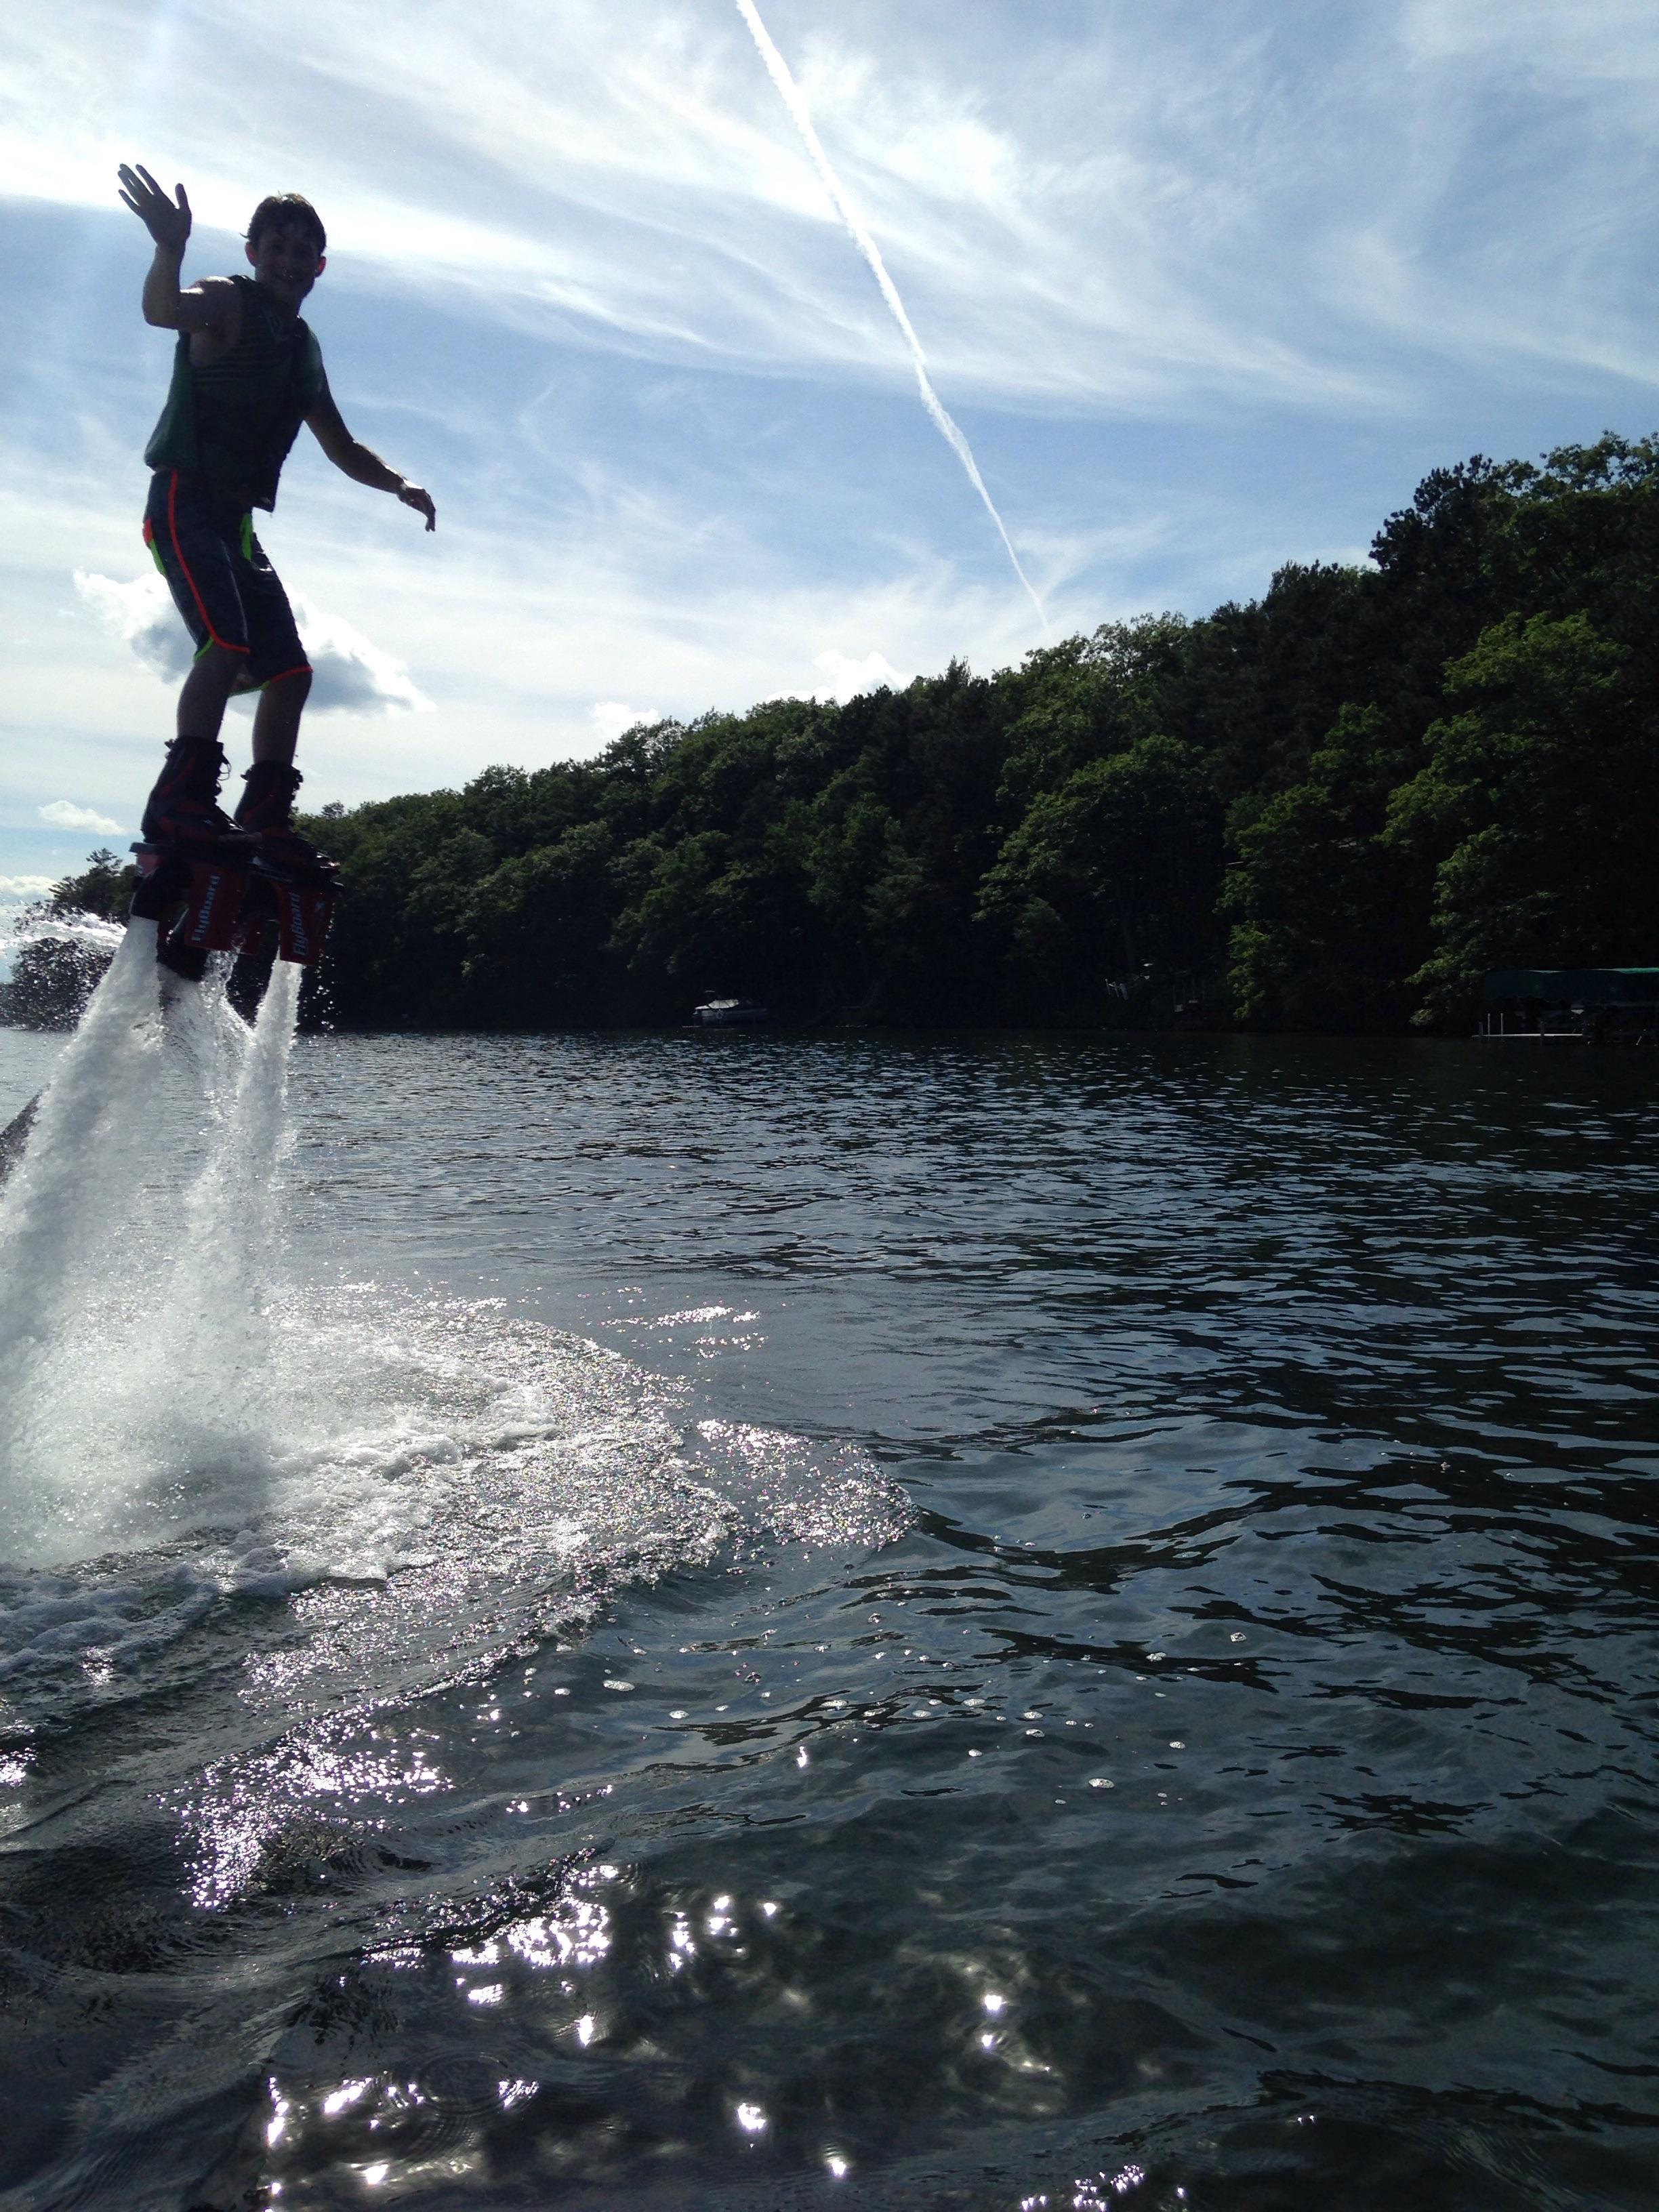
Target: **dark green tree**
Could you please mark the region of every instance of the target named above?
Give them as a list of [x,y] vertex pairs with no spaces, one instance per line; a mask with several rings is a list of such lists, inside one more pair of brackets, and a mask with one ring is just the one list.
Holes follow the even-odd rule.
[[1218,905],[1231,925],[1228,975],[1235,1012],[1250,1027],[1381,1030],[1401,1026],[1414,1003],[1407,979],[1430,951],[1425,917],[1431,863],[1383,837],[1390,792],[1421,755],[1377,707],[1346,708],[1310,763],[1305,780],[1271,797],[1251,796],[1234,803],[1228,826],[1234,858]]
[[1014,971],[1052,1012],[1082,1012],[1165,975],[1194,974],[1209,963],[1214,932],[1212,915],[1221,864],[1221,809],[1202,757],[1193,747],[1164,735],[1148,735],[1121,752],[1081,766],[1057,789],[1036,799],[983,882],[979,914],[1006,932]]
[[[342,862],[346,889],[330,955],[336,1016],[350,1023],[509,1026],[681,1019],[709,992],[761,997],[787,1016],[935,1023],[1121,1018],[1131,977],[1188,978],[1260,1026],[1398,1028],[1414,1018],[1461,1024],[1483,965],[1659,958],[1642,840],[1650,817],[1659,652],[1659,441],[1607,437],[1528,463],[1474,459],[1431,472],[1376,534],[1370,565],[1285,564],[1258,601],[1103,625],[983,678],[958,659],[939,676],[835,704],[798,699],[635,727],[591,763],[489,770],[462,789],[376,803],[309,825]],[[1167,1016],[1168,990],[1133,1000],[1134,1019]]]
[[1659,715],[1651,692],[1632,686],[1628,650],[1601,635],[1583,614],[1562,618],[1505,617],[1448,672],[1447,690],[1455,712],[1430,727],[1427,764],[1391,797],[1386,838],[1394,851],[1436,860],[1431,921],[1438,947],[1410,980],[1423,993],[1422,1020],[1461,1025],[1473,1016],[1483,972],[1502,967],[1648,964],[1659,944],[1659,872],[1653,862],[1653,826],[1659,815]]

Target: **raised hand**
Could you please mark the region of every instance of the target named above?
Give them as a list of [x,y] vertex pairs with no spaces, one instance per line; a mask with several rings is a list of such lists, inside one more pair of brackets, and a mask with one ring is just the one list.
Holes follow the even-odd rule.
[[191,229],[192,217],[185,188],[181,183],[176,186],[176,205],[143,166],[119,167],[120,198],[144,223],[156,246],[182,254]]

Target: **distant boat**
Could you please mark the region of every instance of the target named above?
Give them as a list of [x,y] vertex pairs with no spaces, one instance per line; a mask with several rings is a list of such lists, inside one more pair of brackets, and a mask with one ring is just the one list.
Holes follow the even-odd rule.
[[693,1011],[692,1020],[695,1024],[704,1026],[749,1026],[763,1024],[770,1020],[769,1009],[763,1004],[745,1000],[731,998],[712,1000],[696,1006]]

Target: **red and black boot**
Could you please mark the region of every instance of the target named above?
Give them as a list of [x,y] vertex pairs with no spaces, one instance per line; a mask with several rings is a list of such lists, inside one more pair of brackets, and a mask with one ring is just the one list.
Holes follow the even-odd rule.
[[277,953],[283,960],[313,967],[321,958],[337,895],[339,867],[295,831],[292,823],[293,801],[302,778],[289,763],[257,760],[245,777],[245,793],[235,814],[238,825],[253,834],[253,872],[256,885],[263,877],[270,908],[275,914]]
[[302,779],[290,763],[259,759],[245,773],[245,790],[235,812],[235,827],[257,836],[256,853],[259,863],[275,871],[306,877],[332,874],[331,867],[292,826],[293,802]]
[[222,949],[241,902],[243,872],[258,842],[235,825],[216,803],[226,758],[216,738],[183,737],[174,738],[141,818],[142,841],[133,847],[140,875],[131,907],[133,916],[157,923],[157,961],[186,980],[199,981],[205,970],[209,951]]
[[140,826],[143,840],[187,858],[250,849],[248,839],[216,803],[227,760],[217,739],[179,736],[170,743],[164,767],[148,799]]

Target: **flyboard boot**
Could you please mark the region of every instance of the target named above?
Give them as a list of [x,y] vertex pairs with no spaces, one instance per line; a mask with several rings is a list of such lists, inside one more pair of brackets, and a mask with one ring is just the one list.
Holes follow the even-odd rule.
[[235,813],[235,828],[252,837],[252,915],[267,923],[274,917],[279,957],[309,966],[319,961],[337,896],[337,866],[295,830],[292,818],[293,801],[301,781],[300,773],[286,762],[257,760],[244,776],[245,790]]
[[217,797],[227,760],[216,738],[179,737],[170,744],[164,765],[141,818],[141,840],[131,847],[140,877],[131,907],[134,915],[157,922],[157,961],[187,981],[200,981],[210,951],[230,949],[239,940],[239,924],[248,887],[250,862],[256,842],[218,807]]

